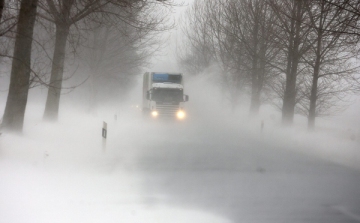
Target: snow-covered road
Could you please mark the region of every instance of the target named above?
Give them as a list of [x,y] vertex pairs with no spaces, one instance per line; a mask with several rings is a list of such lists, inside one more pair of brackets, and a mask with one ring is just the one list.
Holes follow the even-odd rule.
[[281,135],[272,135],[268,132],[260,133],[251,128],[241,127],[234,121],[211,122],[202,120],[183,123],[164,122],[143,124],[143,120],[136,116],[121,117],[108,123],[108,138],[104,149],[102,145],[101,132],[102,121],[86,116],[69,116],[58,124],[29,123],[22,137],[4,133],[0,139],[0,223],[90,222],[197,222],[236,222],[253,223],[290,222],[335,223],[360,222],[360,173],[355,166],[341,165],[307,152],[306,144],[296,143],[292,140],[281,141]]
[[235,130],[231,126],[221,125],[208,126],[204,132],[203,123],[197,127],[193,127],[190,132],[184,125],[182,130],[165,124],[155,135],[167,135],[166,132],[172,132],[171,137],[145,142],[134,142],[137,148],[143,148],[137,159],[137,168],[143,172],[145,181],[143,187],[147,194],[152,195],[152,203],[162,203],[161,197],[167,197],[166,204],[186,207],[190,207],[223,216],[234,222],[275,222],[329,222],[358,222],[360,215],[360,175],[359,171],[330,162],[308,154],[294,151],[301,150],[301,145],[292,145],[293,149],[285,148],[290,144],[270,144],[267,140],[256,135],[251,135],[240,129]]

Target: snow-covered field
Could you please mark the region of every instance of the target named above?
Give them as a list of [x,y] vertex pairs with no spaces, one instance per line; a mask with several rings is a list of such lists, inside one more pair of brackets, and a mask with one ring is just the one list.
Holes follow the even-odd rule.
[[[44,123],[41,119],[43,106],[33,99],[27,109],[26,120],[23,135],[3,133],[0,137],[0,223],[9,223],[72,222],[76,223],[105,222],[198,222],[231,222],[225,217],[186,207],[167,205],[167,197],[160,195],[162,202],[154,204],[151,197],[143,189],[144,173],[136,170],[135,163],[141,149],[135,147],[133,141],[145,141],[157,135],[152,134],[148,125],[144,125],[139,110],[131,106],[124,108],[120,111],[102,109],[97,116],[83,114],[70,106],[62,109],[58,123]],[[347,114],[350,121],[318,120],[318,131],[307,133],[305,125],[297,124],[294,128],[282,129],[279,125],[279,117],[263,110],[259,118],[250,120],[241,116],[233,116],[230,112],[219,108],[205,115],[196,117],[190,113],[199,114],[194,105],[197,100],[204,100],[204,97],[190,94],[189,111],[189,121],[198,124],[213,122],[213,127],[218,122],[230,126],[229,131],[246,130],[250,137],[257,137],[269,144],[315,156],[356,169],[360,169],[360,135],[359,130],[358,107],[353,107]],[[103,121],[108,122],[108,138],[105,143],[101,136]],[[260,132],[261,119],[265,122],[264,131]],[[0,108],[4,108],[5,100],[1,97]],[[216,118],[210,119],[216,113]]]
[[32,120],[27,123],[23,135],[3,134],[0,139],[0,211],[1,215],[0,222],[38,223],[43,222],[128,222],[132,223],[153,222],[188,222],[189,218],[193,222],[228,222],[227,220],[209,213],[178,207],[153,205],[147,201],[152,199],[143,194],[141,187],[142,183],[142,174],[133,170],[133,160],[136,156],[136,149],[129,144],[130,139],[137,137],[139,123],[129,121],[129,117],[119,117],[116,122],[113,116],[108,124],[108,138],[104,145],[101,133],[103,120],[92,116],[76,114],[70,112],[56,124],[43,123],[39,120]]

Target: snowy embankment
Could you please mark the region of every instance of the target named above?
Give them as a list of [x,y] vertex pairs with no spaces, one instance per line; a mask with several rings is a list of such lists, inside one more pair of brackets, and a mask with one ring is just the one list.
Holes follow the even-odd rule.
[[[161,203],[152,202],[153,198],[145,192],[143,186],[144,173],[137,171],[134,167],[139,149],[134,147],[131,142],[135,140],[147,140],[147,127],[142,125],[143,121],[137,109],[133,108],[130,112],[118,113],[115,121],[114,112],[110,114],[101,113],[96,117],[88,115],[78,114],[70,110],[62,111],[59,122],[55,124],[42,122],[40,113],[28,113],[24,132],[21,136],[5,133],[0,136],[0,211],[1,215],[0,222],[28,223],[51,222],[84,222],[88,223],[95,222],[198,222],[229,222],[226,218],[187,207],[178,207],[170,205],[166,196],[158,195],[156,199],[161,198]],[[216,126],[216,122],[229,125],[229,131],[245,130],[248,134],[275,146],[313,155],[334,162],[354,168],[360,168],[360,144],[358,132],[353,131],[349,132],[342,127],[338,126],[308,133],[303,126],[298,125],[290,129],[283,129],[279,127],[279,120],[268,113],[261,118],[250,120],[238,117],[229,118],[229,113],[218,111],[216,120],[212,118],[212,126]],[[101,136],[102,121],[108,121],[108,138],[105,144]],[[208,117],[203,117],[203,121],[196,121],[194,117],[189,117],[189,121],[194,121],[198,124],[209,121]],[[264,119],[264,128],[261,134],[260,127],[260,121]],[[328,125],[324,122],[318,124],[323,128]],[[30,111],[37,110],[30,107]]]
[[[306,125],[307,123],[306,117],[296,116],[293,127],[285,127],[281,126],[281,116],[275,112],[270,108],[264,108],[259,117],[253,118],[238,118],[239,120],[235,121],[236,125],[241,125],[254,135],[258,135],[259,140],[264,140],[267,144],[276,145],[282,148],[291,150],[313,156],[335,163],[355,169],[360,170],[360,119],[357,114],[360,108],[356,107],[349,111],[343,116],[337,118],[317,119],[317,127],[313,130],[308,130]],[[265,123],[261,131],[261,122]]]
[[[70,112],[62,116],[57,124],[43,123],[38,114],[29,114],[22,136],[4,133],[0,138],[0,223],[33,223],[62,222],[73,223],[124,222],[128,223],[159,222],[172,222],[176,223],[197,222],[225,223],[229,221],[224,218],[205,212],[184,207],[176,207],[166,204],[167,197],[162,197],[162,204],[154,204],[151,197],[143,191],[142,174],[133,169],[133,161],[136,157],[136,149],[132,147],[130,141],[139,136],[139,118],[132,122],[133,116],[118,116],[116,122],[113,114],[102,119],[87,115],[78,115]],[[105,144],[101,136],[103,120],[108,121],[108,138]],[[136,117],[137,110],[132,110]]]
[[359,107],[352,107],[344,114],[342,116],[329,118],[318,118],[315,130],[308,130],[306,125],[308,121],[303,117],[296,117],[294,126],[290,128],[275,127],[276,131],[271,129],[278,124],[274,123],[265,130],[268,134],[268,138],[271,143],[281,142],[285,143],[286,148],[292,149],[302,153],[304,153],[348,167],[360,170],[360,120],[358,116],[360,109]]

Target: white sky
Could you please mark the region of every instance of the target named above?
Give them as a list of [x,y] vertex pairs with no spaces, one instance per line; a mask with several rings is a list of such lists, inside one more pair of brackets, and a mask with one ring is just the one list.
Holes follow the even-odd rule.
[[[152,71],[178,72],[182,72],[177,65],[176,60],[176,53],[175,51],[178,43],[177,40],[177,35],[181,35],[179,32],[178,28],[174,28],[176,29],[171,30],[164,34],[164,39],[168,39],[169,43],[168,41],[167,47],[160,53],[160,56],[153,58],[152,63],[152,67],[148,69]],[[173,18],[177,22],[182,13],[184,13],[186,9],[190,6],[193,1],[194,0],[175,0],[175,3],[182,4],[183,4],[183,6],[175,7],[174,10]]]

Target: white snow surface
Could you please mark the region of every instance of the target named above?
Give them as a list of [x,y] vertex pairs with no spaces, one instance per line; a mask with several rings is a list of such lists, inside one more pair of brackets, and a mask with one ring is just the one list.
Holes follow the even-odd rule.
[[[124,122],[128,118],[119,118],[119,122],[115,122],[113,117],[108,126],[108,138],[105,144],[101,136],[102,120],[94,117],[68,113],[65,119],[60,119],[57,124],[42,123],[39,119],[28,122],[22,136],[4,133],[0,139],[0,222],[4,223],[77,222],[127,222],[131,223],[156,222],[211,222],[215,223],[230,222],[225,218],[201,211],[182,207],[173,207],[166,204],[166,196],[157,195],[157,199],[161,198],[161,204],[151,202],[152,198],[142,192],[142,174],[132,170],[133,160],[136,156],[131,145],[127,144],[127,139],[135,137],[136,130]],[[119,152],[124,154],[121,159],[115,154]]]
[[[223,223],[231,221],[225,217],[191,207],[176,206],[168,201],[168,197],[162,194],[150,195],[144,191],[144,173],[133,168],[140,151],[131,144],[134,139],[146,142],[148,129],[142,125],[143,121],[135,105],[121,111],[113,109],[99,111],[97,116],[87,115],[65,104],[60,111],[59,121],[55,123],[46,123],[42,121],[43,107],[33,101],[27,106],[26,121],[22,135],[3,133],[0,138],[0,223],[32,223],[53,222],[82,223],[100,222],[155,223],[170,222]],[[239,111],[237,116],[231,119],[232,114],[221,106],[201,104],[201,110],[197,109],[197,100],[203,102],[209,93],[204,87],[196,94],[192,91],[189,83],[189,94],[193,99],[187,104],[188,110],[189,122],[206,123],[210,121],[226,123],[235,127],[230,130],[245,129],[249,136],[257,135],[260,140],[292,150],[302,149],[297,152],[309,154],[356,169],[360,169],[360,138],[358,112],[358,106],[347,112],[348,121],[318,120],[316,132],[306,132],[305,121],[297,116],[295,127],[286,129],[280,127],[278,114],[263,108],[258,118],[250,119]],[[103,120],[108,123],[108,138],[105,143],[101,136]],[[4,98],[0,98],[0,108],[4,109],[5,103]],[[264,130],[260,133],[260,122],[264,120]],[[195,115],[201,113],[201,120],[195,120]],[[199,83],[193,82],[194,87]],[[113,118],[117,114],[117,121]],[[216,116],[216,120],[210,118]]]

